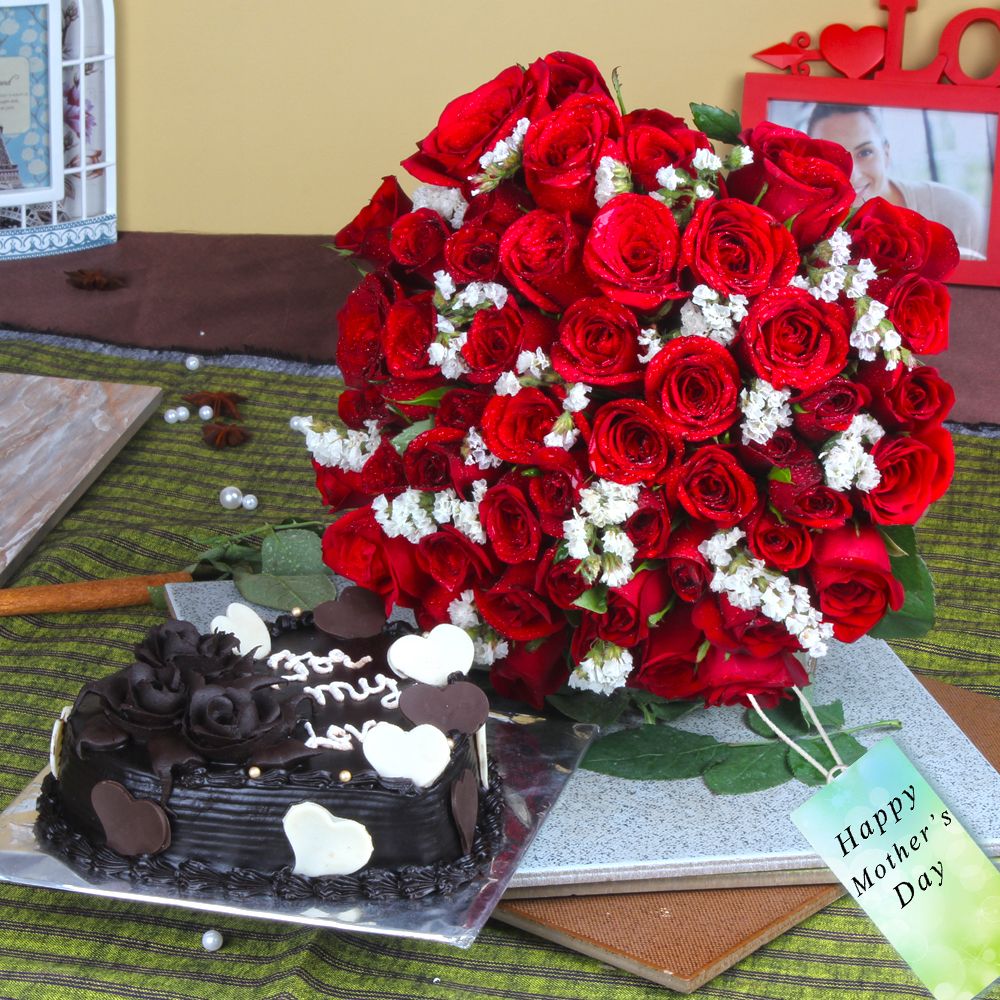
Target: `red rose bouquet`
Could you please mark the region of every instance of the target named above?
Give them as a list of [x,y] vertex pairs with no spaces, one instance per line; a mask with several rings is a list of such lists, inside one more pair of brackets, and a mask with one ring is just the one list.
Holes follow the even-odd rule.
[[[535,704],[564,686],[607,695],[623,687],[661,697],[773,705],[789,687],[807,682],[798,654],[822,657],[832,637],[849,643],[874,629],[885,635],[913,634],[931,623],[932,592],[910,528],[950,483],[954,455],[943,422],[955,397],[942,377],[914,357],[946,347],[949,298],[942,282],[959,259],[954,239],[943,226],[876,198],[852,215],[851,156],[842,148],[766,122],[741,132],[733,116],[694,105],[696,128],[657,108],[626,112],[589,59],[555,52],[525,67],[514,66],[450,104],[404,166],[418,183],[408,197],[394,178],[385,178],[369,205],[334,238],[337,248],[374,264],[339,314],[338,360],[347,388],[339,399],[339,423],[302,420],[323,499],[339,515],[324,535],[324,557],[331,569],[414,610],[423,628],[448,621],[468,630],[497,690]],[[733,147],[718,156],[711,137]]]

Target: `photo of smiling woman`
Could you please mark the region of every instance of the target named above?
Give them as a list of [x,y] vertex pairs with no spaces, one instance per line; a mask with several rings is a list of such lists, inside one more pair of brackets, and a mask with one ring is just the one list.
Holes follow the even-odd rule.
[[997,115],[914,108],[892,108],[844,104],[769,101],[768,112],[771,121],[807,132],[811,136],[840,143],[851,153],[854,165],[851,179],[857,195],[856,207],[875,196],[914,210],[949,227],[955,235],[963,260],[985,260],[989,223]]

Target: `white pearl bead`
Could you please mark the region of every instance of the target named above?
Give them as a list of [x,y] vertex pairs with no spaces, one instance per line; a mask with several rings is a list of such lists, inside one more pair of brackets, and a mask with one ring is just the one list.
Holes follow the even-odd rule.
[[237,509],[241,506],[243,499],[243,493],[237,486],[226,486],[219,492],[219,501],[222,507],[228,510],[233,510]]
[[242,497],[241,506],[248,511],[254,511],[258,506],[258,498],[253,494],[247,494]]
[[211,952],[219,951],[223,944],[223,935],[217,930],[211,929],[204,932],[202,939],[202,945],[205,950]]
[[212,407],[208,405],[204,405],[199,408],[198,415],[202,421],[208,421],[213,419],[214,415],[214,411]]
[[179,418],[177,410],[173,408],[169,408],[163,413],[163,418],[167,424],[174,424],[178,422]]
[[176,414],[178,421],[182,422],[188,420],[190,416],[190,410],[185,406],[180,406],[176,408]]
[[302,416],[296,415],[289,420],[289,426],[293,431],[304,432],[305,428],[305,420]]
[[199,370],[202,365],[201,359],[193,355],[185,357],[184,365],[187,370],[193,372]]

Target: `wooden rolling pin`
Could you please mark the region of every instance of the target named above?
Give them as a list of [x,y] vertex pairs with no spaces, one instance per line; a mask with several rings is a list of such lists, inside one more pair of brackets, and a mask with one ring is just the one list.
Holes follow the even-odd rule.
[[191,582],[192,576],[184,571],[140,576],[62,584],[30,586],[17,588],[0,589],[0,616],[9,616],[40,613],[83,611],[141,605],[151,603],[148,588],[174,582]]

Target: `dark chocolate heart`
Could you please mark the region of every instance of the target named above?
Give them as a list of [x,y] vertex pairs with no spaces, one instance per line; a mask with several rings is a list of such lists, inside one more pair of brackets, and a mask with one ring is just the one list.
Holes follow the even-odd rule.
[[320,603],[314,610],[314,621],[317,628],[326,633],[337,638],[345,639],[368,638],[379,634],[386,623],[386,617],[383,599],[377,594],[360,586],[347,587],[335,600]]
[[117,782],[105,780],[97,783],[91,791],[91,803],[102,825],[108,846],[120,854],[127,857],[158,853],[170,846],[171,836],[169,820],[163,808],[154,801],[143,799],[134,799],[127,789]]
[[451,804],[452,816],[458,830],[463,854],[471,854],[476,826],[478,817],[479,799],[478,781],[474,772],[470,769],[466,769],[453,785],[451,791]]
[[446,733],[453,730],[472,735],[485,723],[489,710],[488,696],[478,687],[470,682],[458,681],[442,689],[426,684],[415,684],[404,689],[400,695],[399,708],[403,715],[416,725],[429,724]]

